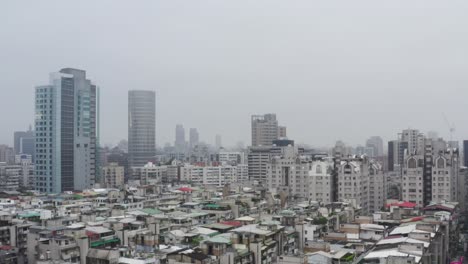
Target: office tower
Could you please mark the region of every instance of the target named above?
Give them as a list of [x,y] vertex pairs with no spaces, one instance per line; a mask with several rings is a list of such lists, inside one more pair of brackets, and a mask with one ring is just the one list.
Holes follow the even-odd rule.
[[185,130],[183,126],[184,125],[178,124],[176,125],[175,134],[175,148],[177,152],[185,152],[186,145],[185,134]]
[[190,128],[189,135],[189,144],[191,149],[196,146],[199,142],[199,134],[196,128]]
[[30,126],[28,131],[18,131],[14,132],[14,146],[15,154],[23,154],[34,155],[35,142],[34,141],[34,131],[33,131],[31,126]]
[[121,188],[124,184],[124,167],[119,165],[118,163],[109,163],[108,165],[101,168],[102,183],[102,187],[105,188]]
[[14,162],[14,149],[10,147],[7,145],[0,145],[0,162],[10,163],[8,164],[10,164]]
[[128,92],[128,148],[129,160],[128,158],[129,167],[135,167],[142,166],[153,160],[156,153],[155,130],[156,125],[155,120],[156,108],[155,104],[156,96],[154,91],[138,90],[132,90]]
[[463,143],[463,154],[464,166],[467,167],[468,167],[468,140],[464,140]]
[[81,190],[93,187],[96,180],[98,141],[99,118],[98,108],[98,88],[87,79],[85,70],[66,68],[50,75],[50,84],[35,87],[35,160],[35,187],[38,191],[50,193],[59,193],[65,191]]
[[366,147],[368,148],[372,148],[374,156],[372,157],[379,157],[383,156],[383,141],[381,137],[377,136],[371,136],[366,142]]
[[273,141],[279,138],[278,133],[279,133],[278,122],[276,119],[276,114],[266,114],[264,115],[253,115],[251,118],[251,126],[252,146],[271,146]]
[[215,138],[215,146],[217,150],[221,149],[222,147],[222,139],[221,135],[217,134]]

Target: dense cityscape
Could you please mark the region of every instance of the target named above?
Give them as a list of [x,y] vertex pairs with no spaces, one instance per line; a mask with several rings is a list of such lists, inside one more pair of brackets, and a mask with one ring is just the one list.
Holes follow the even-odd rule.
[[27,1],[0,1],[0,264],[468,264],[468,88],[468,1],[412,0],[375,1],[283,0],[130,0]]
[[35,120],[28,130],[14,132],[12,145],[0,145],[0,263],[59,264],[71,263],[106,264],[169,264],[198,263],[202,264],[309,263],[331,264],[338,263],[462,263],[467,245],[465,225],[468,207],[468,141],[445,140],[433,132],[423,133],[416,129],[405,129],[395,133],[395,139],[385,143],[380,136],[371,136],[362,146],[351,146],[339,141],[331,149],[317,149],[296,144],[293,138],[288,138],[287,119],[280,125],[275,113],[251,115],[251,144],[247,147],[224,148],[221,135],[217,135],[214,146],[201,142],[197,128],[190,128],[188,138],[183,124],[175,126],[174,143],[160,148],[156,146],[156,91],[128,90],[128,138],[113,147],[100,147],[99,122],[99,86],[87,78],[85,70],[66,68],[50,74],[49,84],[35,86]]

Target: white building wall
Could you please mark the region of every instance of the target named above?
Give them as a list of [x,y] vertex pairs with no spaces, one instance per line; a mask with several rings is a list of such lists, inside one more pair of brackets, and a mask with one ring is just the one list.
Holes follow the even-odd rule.
[[350,201],[354,200],[358,206],[362,209],[363,214],[367,213],[369,209],[369,162],[366,156],[362,158],[356,158],[344,159],[342,160],[338,170],[338,199],[341,201]]
[[313,161],[311,169],[309,172],[308,186],[308,190],[309,194],[308,196],[310,200],[323,202],[325,204],[330,204],[332,201],[333,181],[332,172],[333,164],[333,160],[325,160],[323,161]]
[[411,155],[405,158],[402,177],[402,196],[403,200],[415,203],[422,207],[424,206],[423,201],[423,155]]

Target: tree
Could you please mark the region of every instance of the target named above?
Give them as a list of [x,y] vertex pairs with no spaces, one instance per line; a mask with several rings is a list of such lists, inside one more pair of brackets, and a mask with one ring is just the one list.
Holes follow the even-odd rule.
[[323,225],[327,224],[328,221],[327,218],[323,217],[318,217],[313,219],[313,224],[316,225]]

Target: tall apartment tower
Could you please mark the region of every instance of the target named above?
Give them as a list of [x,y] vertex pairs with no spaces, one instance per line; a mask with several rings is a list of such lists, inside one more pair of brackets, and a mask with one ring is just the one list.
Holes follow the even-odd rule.
[[325,204],[329,204],[334,202],[332,193],[335,186],[332,173],[334,164],[332,158],[313,158],[307,157],[301,154],[298,149],[290,145],[281,147],[281,153],[272,154],[271,160],[267,167],[267,188],[273,193],[278,194],[282,192],[287,195],[289,201],[295,200],[295,202],[306,201],[310,200],[315,201],[319,201]]
[[99,127],[99,89],[86,78],[86,71],[77,69],[66,68],[50,75],[50,84],[35,88],[35,174],[35,188],[39,191],[49,193],[59,193],[65,191],[81,190],[93,187],[96,180],[97,168],[97,159]]
[[199,134],[196,128],[190,128],[189,135],[189,144],[191,149],[196,146],[199,142]]
[[371,167],[368,158],[364,156],[363,158],[347,158],[341,159],[340,163],[338,166],[338,197],[339,201],[346,201],[352,203],[361,208],[363,213],[365,214],[369,212],[369,193],[370,185],[369,180],[370,175],[369,170]]
[[178,124],[176,125],[175,134],[175,147],[178,152],[185,152],[186,143],[185,136],[185,130],[183,126],[184,125]]
[[273,141],[279,138],[279,131],[278,122],[276,118],[276,114],[267,114],[263,115],[254,115],[251,117],[252,141],[252,147],[259,146],[271,146]]
[[128,151],[129,157],[128,159],[129,167],[139,167],[144,165],[154,159],[156,153],[155,126],[156,128],[155,119],[155,104],[156,96],[154,91],[140,90],[133,90],[128,92]]

